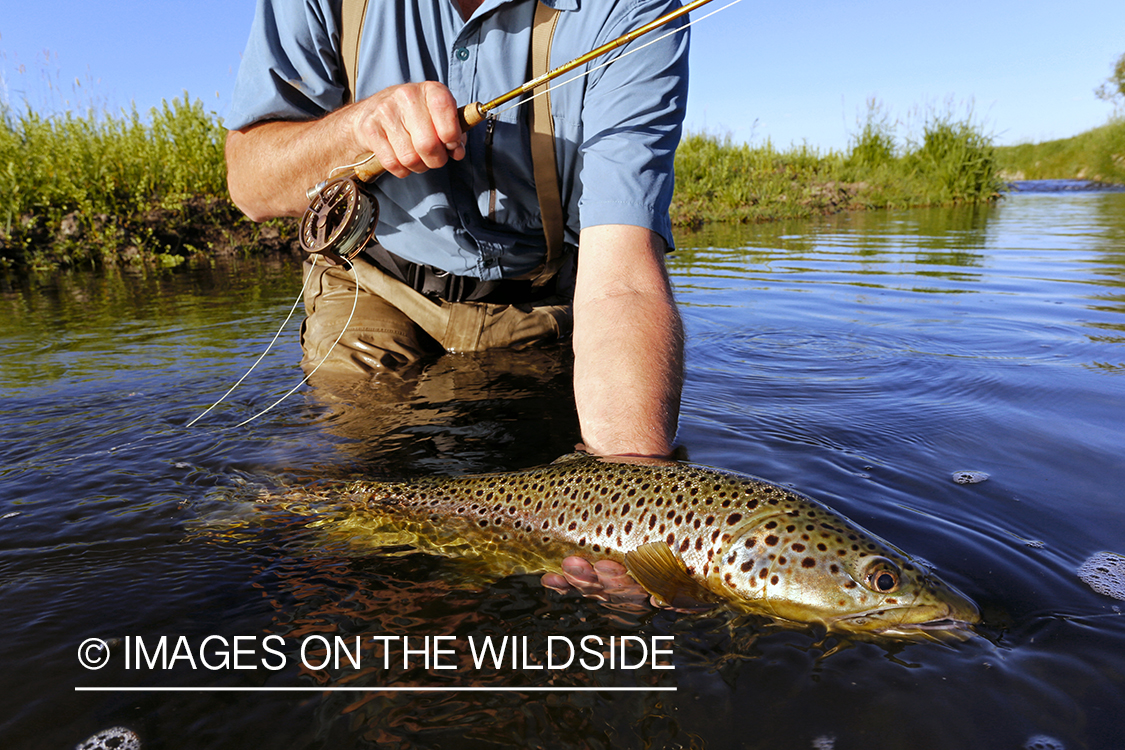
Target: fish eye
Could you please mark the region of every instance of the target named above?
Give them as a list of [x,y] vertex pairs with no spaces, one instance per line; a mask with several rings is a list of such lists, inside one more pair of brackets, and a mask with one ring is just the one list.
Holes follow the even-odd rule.
[[892,593],[898,589],[900,582],[900,571],[894,563],[884,558],[875,558],[869,563],[864,574],[864,584],[870,589],[879,593]]

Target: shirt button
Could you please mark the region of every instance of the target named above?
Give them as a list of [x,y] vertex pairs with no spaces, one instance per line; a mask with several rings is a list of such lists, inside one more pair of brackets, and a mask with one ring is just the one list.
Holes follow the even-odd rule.
[[455,55],[459,61],[466,61],[469,57],[469,50],[464,47],[460,47],[455,50]]

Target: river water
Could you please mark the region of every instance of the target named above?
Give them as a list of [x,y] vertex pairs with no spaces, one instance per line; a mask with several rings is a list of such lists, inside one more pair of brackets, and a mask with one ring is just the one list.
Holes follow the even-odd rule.
[[[70,749],[106,730],[146,748],[542,747],[555,748],[1117,748],[1125,741],[1125,640],[1120,561],[1104,558],[1116,581],[1077,574],[1098,553],[1125,553],[1125,193],[1067,191],[1014,193],[994,207],[845,214],[810,222],[720,228],[680,236],[670,266],[689,336],[680,441],[692,461],[753,474],[803,490],[925,561],[982,606],[981,635],[957,644],[854,642],[727,616],[625,611],[543,589],[534,574],[487,581],[464,564],[395,547],[326,544],[311,513],[254,501],[334,478],[502,471],[545,463],[569,451],[578,438],[565,351],[446,356],[416,373],[362,387],[305,386],[262,417],[238,427],[299,383],[295,320],[242,386],[193,427],[187,424],[224,393],[265,349],[298,292],[292,261],[244,261],[219,267],[7,279],[0,288],[0,619],[1,747]],[[590,662],[535,670],[549,637],[633,638],[628,665]],[[473,666],[465,645],[487,636],[528,645],[531,661]],[[354,643],[362,643],[361,665],[323,663],[317,644]],[[402,686],[490,688],[481,692],[336,690]],[[637,643],[664,644],[668,655],[639,667]],[[107,641],[109,664],[91,671],[78,658],[102,656],[89,638]],[[412,657],[392,641],[381,651],[374,636],[408,636]],[[457,652],[441,670],[440,644]],[[603,690],[534,692],[548,686]]]

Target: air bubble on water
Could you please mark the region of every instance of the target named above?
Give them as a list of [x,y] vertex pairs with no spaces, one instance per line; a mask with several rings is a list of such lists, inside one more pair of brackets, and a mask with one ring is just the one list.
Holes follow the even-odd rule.
[[983,482],[989,479],[989,474],[982,471],[970,470],[953,471],[952,478],[955,483],[962,484],[974,484]]
[[832,735],[822,735],[812,740],[812,746],[813,750],[834,750],[836,737]]
[[125,727],[118,726],[101,731],[76,746],[75,750],[140,750],[141,746],[140,740],[136,733]]
[[1022,746],[1023,750],[1065,750],[1064,744],[1058,740],[1045,735],[1036,735],[1029,738]]
[[1125,600],[1125,556],[1110,552],[1097,552],[1078,567],[1077,573],[1080,579],[1092,588],[1095,592],[1121,600]]

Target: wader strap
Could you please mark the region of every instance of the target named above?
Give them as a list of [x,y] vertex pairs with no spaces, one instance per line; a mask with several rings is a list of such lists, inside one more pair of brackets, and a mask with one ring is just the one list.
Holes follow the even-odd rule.
[[[534,175],[547,248],[547,252],[543,265],[532,273],[533,284],[537,286],[544,284],[558,271],[563,258],[564,218],[559,186],[555,148],[554,128],[550,105],[550,94],[544,94],[532,100],[530,143]],[[533,23],[531,51],[531,73],[532,79],[544,74],[550,69],[550,54],[553,35],[560,12],[538,1]],[[549,87],[546,83],[535,89],[533,93],[538,94]]]
[[365,19],[368,0],[343,0],[341,9],[340,34],[341,56],[347,82],[347,89],[345,93],[345,104],[355,101],[358,62],[360,41]]

